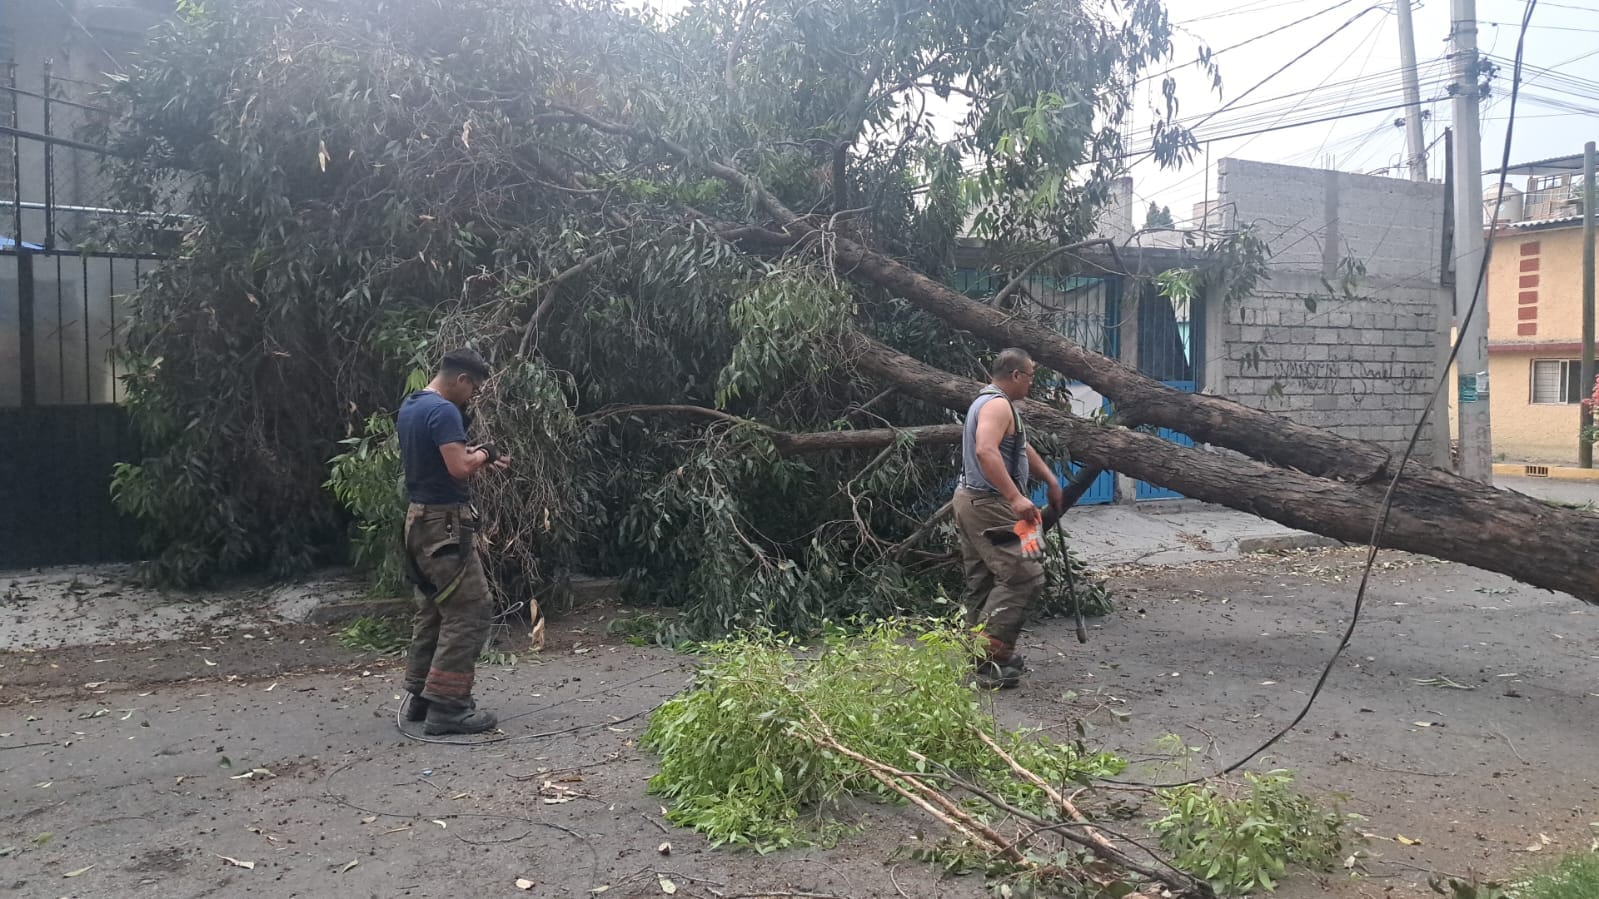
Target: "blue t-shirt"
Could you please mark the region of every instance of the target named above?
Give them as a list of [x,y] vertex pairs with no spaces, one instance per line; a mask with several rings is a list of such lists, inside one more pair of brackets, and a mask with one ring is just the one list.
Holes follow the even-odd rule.
[[403,402],[398,413],[397,430],[405,477],[405,487],[410,502],[434,505],[470,502],[470,492],[466,482],[455,479],[447,470],[440,447],[452,443],[466,443],[467,437],[460,409],[453,403],[433,391],[420,390],[410,394]]

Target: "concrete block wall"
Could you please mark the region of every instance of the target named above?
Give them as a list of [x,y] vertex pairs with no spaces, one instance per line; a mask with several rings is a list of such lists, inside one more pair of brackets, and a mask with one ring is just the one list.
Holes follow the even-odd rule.
[[1273,271],[1330,273],[1345,256],[1359,259],[1367,268],[1367,277],[1375,283],[1435,288],[1440,282],[1445,189],[1444,185],[1225,158],[1218,165],[1218,203],[1224,227],[1229,229],[1252,223],[1273,248]]
[[[1447,353],[1449,294],[1439,283],[1444,198],[1443,186],[1228,159],[1221,162],[1220,205],[1229,228],[1253,222],[1273,250],[1271,278],[1253,295],[1227,306],[1218,298],[1208,304],[1206,390],[1297,421],[1402,451],[1420,419]],[[1448,460],[1447,413],[1442,408],[1423,431],[1415,458],[1434,465]],[[1367,268],[1346,296],[1340,286],[1340,262],[1347,256],[1361,261]]]

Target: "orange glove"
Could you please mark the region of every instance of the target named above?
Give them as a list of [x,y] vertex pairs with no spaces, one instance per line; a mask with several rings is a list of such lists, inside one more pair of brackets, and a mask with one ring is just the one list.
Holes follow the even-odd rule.
[[1024,559],[1036,559],[1041,558],[1043,554],[1042,537],[1040,529],[1040,524],[1037,520],[1031,521],[1022,520],[1015,523],[1013,530],[1020,542],[1019,551]]

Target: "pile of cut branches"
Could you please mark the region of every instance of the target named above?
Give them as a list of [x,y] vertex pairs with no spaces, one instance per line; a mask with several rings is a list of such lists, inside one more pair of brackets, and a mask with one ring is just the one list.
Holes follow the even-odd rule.
[[859,796],[911,804],[950,829],[950,838],[924,847],[918,855],[954,870],[979,870],[1010,890],[1077,897],[1149,895],[1210,896],[1211,885],[1178,869],[1135,839],[1090,819],[1077,803],[1077,795],[1126,766],[1114,756],[1000,727],[970,685],[974,648],[970,636],[937,624],[928,631],[893,622],[868,625],[855,635],[829,634],[815,656],[788,641],[764,637],[736,639],[708,647],[718,660],[703,670],[695,688],[665,704],[653,717],[642,743],[659,754],[662,766],[649,787],[673,801],[668,820],[700,830],[716,845],[731,844],[765,851],[834,837],[842,826],[834,821],[842,800]]

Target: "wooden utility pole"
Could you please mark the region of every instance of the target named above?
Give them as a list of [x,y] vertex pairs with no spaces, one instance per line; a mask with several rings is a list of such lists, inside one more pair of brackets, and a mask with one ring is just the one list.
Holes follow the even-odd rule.
[[[1582,334],[1581,379],[1583,399],[1593,395],[1595,383],[1595,268],[1596,206],[1595,187],[1596,143],[1591,141],[1585,144],[1582,185],[1584,227],[1583,231]],[[1593,408],[1583,404],[1580,415],[1579,463],[1582,468],[1593,468],[1593,448],[1587,437],[1594,420]]]
[[1474,0],[1452,0],[1452,33],[1455,83],[1452,108],[1456,135],[1454,161],[1456,268],[1455,286],[1460,348],[1457,358],[1459,437],[1459,475],[1483,483],[1492,483],[1492,455],[1487,363],[1487,328],[1489,305],[1486,294],[1482,174],[1479,110],[1479,61]]
[[1427,159],[1422,126],[1422,115],[1410,0],[1398,0],[1397,4],[1405,104],[1405,120],[1408,153],[1407,166],[1411,180],[1417,182],[1428,181]]

